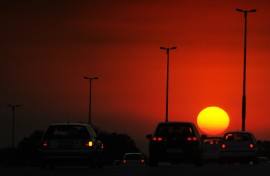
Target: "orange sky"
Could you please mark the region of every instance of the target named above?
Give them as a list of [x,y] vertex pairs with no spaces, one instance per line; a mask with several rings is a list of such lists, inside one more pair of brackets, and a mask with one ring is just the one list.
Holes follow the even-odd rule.
[[89,84],[82,76],[96,76],[101,79],[93,81],[92,94],[92,122],[101,129],[111,132],[128,133],[135,139],[139,147],[143,149],[147,147],[146,134],[153,132],[156,123],[165,120],[166,61],[166,54],[164,50],[159,50],[160,46],[168,47],[177,46],[176,50],[170,52],[169,112],[169,120],[176,121],[191,121],[195,123],[197,116],[202,109],[208,106],[217,106],[225,110],[230,115],[230,124],[228,130],[241,130],[241,112],[243,68],[243,40],[244,22],[243,14],[235,11],[236,8],[251,9],[257,9],[256,13],[248,14],[247,59],[247,110],[246,129],[253,131],[258,139],[265,140],[270,140],[270,121],[268,117],[270,100],[270,56],[269,50],[270,44],[270,3],[266,0],[203,0],[134,1],[126,0],[73,1],[67,0],[38,2],[34,1],[22,1],[15,2],[0,2],[0,18],[2,22],[0,30],[0,59],[0,105],[0,114],[2,122],[0,126],[1,146],[9,146],[11,142],[11,111],[5,104],[22,104],[20,108],[16,109],[16,141],[36,130],[44,129],[50,123],[66,121],[88,121],[88,106]]

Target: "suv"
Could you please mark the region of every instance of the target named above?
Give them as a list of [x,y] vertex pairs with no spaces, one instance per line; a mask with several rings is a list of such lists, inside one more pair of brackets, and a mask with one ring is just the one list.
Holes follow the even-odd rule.
[[193,163],[197,165],[201,165],[203,161],[202,152],[202,143],[197,129],[192,122],[162,122],[157,125],[154,135],[150,134],[146,136],[149,140],[149,166],[157,166],[159,162],[170,162],[174,163],[189,162]]
[[97,139],[97,135],[93,129],[89,124],[75,123],[60,123],[56,124],[52,124],[48,127],[43,136],[40,149],[42,160],[42,168],[46,168],[48,165],[50,168],[54,168],[56,164],[73,163],[73,164],[78,163],[86,163],[93,167],[99,167],[99,168],[103,166],[102,160],[103,148],[103,143]]
[[258,149],[257,145],[256,140],[252,132],[244,131],[232,131],[224,134],[223,138],[222,138],[220,147],[219,152],[219,156],[220,162],[221,164],[226,163],[240,163],[238,162],[245,163],[252,163],[257,164],[258,162]]

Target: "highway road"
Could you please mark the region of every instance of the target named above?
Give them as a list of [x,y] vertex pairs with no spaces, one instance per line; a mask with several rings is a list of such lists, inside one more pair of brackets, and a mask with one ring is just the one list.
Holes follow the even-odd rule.
[[251,175],[270,176],[270,163],[261,163],[257,165],[229,165],[209,164],[199,167],[194,166],[190,165],[172,165],[164,164],[157,167],[151,167],[147,166],[141,167],[134,166],[130,167],[118,167],[106,166],[101,169],[95,169],[84,167],[68,167],[66,166],[58,167],[52,170],[48,169],[47,170],[43,170],[37,167],[0,167],[0,175],[3,176],[90,176],[88,175],[95,176],[172,176],[176,175],[187,176],[196,176],[200,175],[205,176],[230,176]]

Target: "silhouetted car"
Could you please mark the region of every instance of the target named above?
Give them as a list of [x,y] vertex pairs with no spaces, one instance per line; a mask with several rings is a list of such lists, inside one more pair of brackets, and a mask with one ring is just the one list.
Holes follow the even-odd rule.
[[141,153],[125,153],[122,159],[122,165],[127,166],[144,166],[145,164],[145,159],[143,154]]
[[202,143],[197,129],[195,125],[191,122],[162,122],[157,125],[153,135],[151,134],[146,136],[149,140],[149,166],[157,166],[159,162],[183,163],[192,163],[196,165],[203,165],[202,148]]
[[223,136],[209,136],[204,139],[203,140],[203,157],[205,161],[210,162],[217,162],[219,158],[219,150],[220,144],[222,137]]
[[102,154],[103,156],[103,143],[97,139],[97,136],[94,130],[89,124],[77,123],[59,123],[57,124],[52,124],[48,127],[43,136],[41,146],[42,168],[46,168],[48,165],[50,168],[54,168],[56,164],[81,164],[85,163],[92,167],[97,167],[101,168],[103,165]]
[[222,137],[219,153],[219,157],[220,163],[252,163],[257,164],[258,162],[258,150],[256,140],[252,132],[242,131],[232,131],[224,134],[223,139]]

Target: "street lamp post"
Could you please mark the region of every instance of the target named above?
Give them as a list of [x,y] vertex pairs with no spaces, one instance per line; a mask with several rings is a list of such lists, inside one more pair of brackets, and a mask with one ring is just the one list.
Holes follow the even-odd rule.
[[12,149],[14,149],[14,143],[15,139],[14,141],[15,131],[15,109],[16,107],[20,107],[20,105],[13,105],[9,104],[6,106],[11,107],[12,111]]
[[92,80],[98,79],[98,77],[89,77],[85,76],[82,78],[89,80],[90,87],[89,90],[89,124],[91,124],[91,103],[92,89]]
[[243,80],[243,88],[242,105],[242,131],[245,131],[245,127],[246,111],[246,43],[247,27],[247,14],[249,13],[256,12],[256,9],[248,10],[243,10],[238,8],[238,9],[235,10],[238,12],[243,12],[244,14],[244,63]]
[[166,115],[165,122],[168,122],[168,96],[169,92],[168,94],[169,90],[169,54],[170,50],[173,50],[177,48],[178,47],[172,47],[168,48],[164,47],[160,47],[160,49],[165,50],[166,50],[167,58],[167,73],[166,88]]

